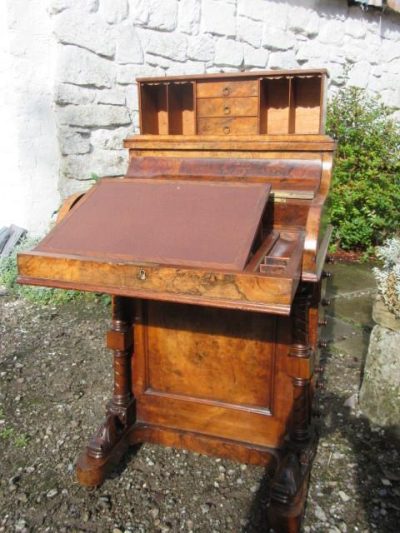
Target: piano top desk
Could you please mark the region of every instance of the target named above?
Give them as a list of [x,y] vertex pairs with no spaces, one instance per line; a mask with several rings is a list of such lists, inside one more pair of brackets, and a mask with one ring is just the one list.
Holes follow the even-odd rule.
[[114,352],[114,390],[105,421],[82,454],[77,465],[78,480],[84,485],[98,486],[129,445],[148,441],[236,459],[247,463],[269,465],[274,469],[269,510],[270,524],[278,531],[299,531],[316,439],[311,420],[311,405],[316,382],[318,359],[318,325],[321,321],[323,267],[331,233],[323,218],[331,177],[334,142],[324,134],[326,72],[321,69],[138,79],[141,134],[127,139],[124,146],[129,150],[129,166],[124,179],[103,179],[84,195],[74,195],[61,209],[57,225],[35,249],[18,256],[20,283],[103,292],[113,295],[113,321],[106,343]]

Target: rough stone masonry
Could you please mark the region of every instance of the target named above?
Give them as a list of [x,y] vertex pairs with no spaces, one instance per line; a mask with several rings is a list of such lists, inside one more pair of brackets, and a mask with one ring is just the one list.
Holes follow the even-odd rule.
[[7,0],[3,7],[5,32],[0,42],[9,66],[0,70],[0,82],[6,96],[4,107],[0,106],[0,115],[6,117],[0,129],[2,157],[8,172],[0,188],[0,224],[19,223],[38,235],[46,230],[52,213],[58,206],[62,198],[73,192],[86,189],[93,183],[92,175],[121,175],[126,168],[127,155],[121,142],[128,135],[138,131],[138,102],[135,78],[139,76],[203,73],[236,70],[291,68],[327,68],[330,73],[330,92],[346,84],[358,86],[381,95],[384,102],[400,110],[400,15],[372,10],[364,11],[357,7],[349,8],[344,0],[299,0],[291,2],[280,0],[65,0],[39,1]]

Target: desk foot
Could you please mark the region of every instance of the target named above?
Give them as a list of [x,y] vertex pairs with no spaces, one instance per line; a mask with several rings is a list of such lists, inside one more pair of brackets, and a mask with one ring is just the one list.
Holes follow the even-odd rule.
[[313,439],[305,446],[287,450],[280,463],[271,482],[270,499],[270,504],[268,510],[268,518],[270,527],[277,533],[299,533],[304,512],[312,463],[316,450],[317,440]]
[[121,435],[117,443],[108,452],[104,457],[98,458],[92,457],[88,452],[88,448],[80,455],[77,462],[76,471],[78,481],[82,486],[91,487],[96,487],[102,484],[105,479],[112,469],[119,463],[129,447],[128,430]]

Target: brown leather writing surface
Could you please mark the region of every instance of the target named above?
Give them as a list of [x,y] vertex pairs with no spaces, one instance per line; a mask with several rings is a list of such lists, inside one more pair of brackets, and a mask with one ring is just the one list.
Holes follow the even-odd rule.
[[70,213],[37,247],[36,251],[69,255],[161,263],[188,266],[212,267],[241,270],[245,267],[254,238],[269,195],[270,184],[252,184],[151,179],[122,180],[106,179],[98,183]]

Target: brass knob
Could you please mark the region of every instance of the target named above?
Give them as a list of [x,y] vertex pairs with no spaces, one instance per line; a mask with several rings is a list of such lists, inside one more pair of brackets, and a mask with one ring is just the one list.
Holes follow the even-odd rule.
[[231,111],[229,106],[225,106],[224,109],[224,113],[226,114],[230,114],[230,110]]
[[228,96],[230,93],[230,88],[228,87],[224,87],[223,90],[223,94],[224,96]]
[[329,299],[324,298],[321,300],[321,304],[326,307],[327,306],[331,305],[331,300]]
[[318,323],[318,325],[323,327],[327,326],[328,321],[325,319],[321,320]]
[[223,130],[225,134],[229,134],[230,132],[230,128],[227,126],[223,128]]

